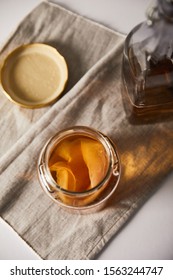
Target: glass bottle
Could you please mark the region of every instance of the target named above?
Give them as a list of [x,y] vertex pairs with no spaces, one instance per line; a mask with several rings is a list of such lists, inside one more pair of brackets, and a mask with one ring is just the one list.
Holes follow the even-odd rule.
[[135,27],[126,37],[124,50],[122,67],[123,91],[128,99],[124,99],[126,108],[129,116],[153,116],[162,115],[173,113],[173,0],[157,0],[157,5],[148,11],[148,19]]

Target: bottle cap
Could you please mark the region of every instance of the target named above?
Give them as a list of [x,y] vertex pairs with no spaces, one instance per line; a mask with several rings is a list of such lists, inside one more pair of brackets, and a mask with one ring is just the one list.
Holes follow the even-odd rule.
[[159,8],[159,12],[164,15],[168,19],[172,21],[173,19],[173,0],[158,0]]

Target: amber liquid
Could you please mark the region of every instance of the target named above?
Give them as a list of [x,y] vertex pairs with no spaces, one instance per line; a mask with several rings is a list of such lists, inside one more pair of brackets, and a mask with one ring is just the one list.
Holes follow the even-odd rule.
[[[136,57],[130,57],[130,61],[127,60],[127,58],[124,58],[124,64],[123,73],[125,86],[131,102],[137,114],[142,114],[150,110],[150,113],[160,111],[165,112],[169,111],[173,111],[173,62],[169,59],[165,58],[155,63],[152,58],[148,62],[148,69],[144,71],[142,75],[144,79],[137,81],[136,76],[140,76],[138,72],[141,70]],[[131,70],[129,65],[133,65],[133,68]]]
[[146,86],[145,91],[146,101],[146,105],[148,105],[152,104],[157,106],[159,103],[160,105],[164,104],[164,105],[172,102],[173,104],[173,64],[171,60],[166,58],[165,58],[155,63],[154,64],[153,60],[150,60],[148,74],[147,72],[146,79]]
[[103,145],[98,141],[92,138],[80,135],[78,136],[73,136],[67,137],[58,143],[54,150],[53,150],[49,160],[49,166],[52,176],[59,186],[63,189],[74,192],[84,192],[95,187],[102,181],[106,174],[108,169],[108,161],[106,151]]
[[133,29],[126,38],[122,65],[123,91],[125,97],[128,97],[124,103],[129,115],[129,113],[139,116],[169,115],[173,113],[173,53],[172,32],[172,24],[161,19],[149,27],[146,22],[140,24]]

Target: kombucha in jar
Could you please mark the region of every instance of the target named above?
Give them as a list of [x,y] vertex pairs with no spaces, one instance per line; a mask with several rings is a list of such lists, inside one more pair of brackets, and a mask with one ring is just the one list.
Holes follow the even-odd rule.
[[88,127],[82,126],[76,126],[59,132],[46,143],[41,152],[38,165],[38,173],[40,182],[43,188],[50,197],[61,206],[73,210],[82,210],[95,209],[99,206],[104,204],[113,193],[118,184],[120,176],[120,163],[118,154],[114,144],[109,138],[100,132]]

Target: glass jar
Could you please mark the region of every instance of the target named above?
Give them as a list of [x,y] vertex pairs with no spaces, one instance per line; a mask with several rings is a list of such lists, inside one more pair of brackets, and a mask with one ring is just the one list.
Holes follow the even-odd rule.
[[134,28],[126,37],[123,58],[122,68],[123,88],[125,107],[129,116],[134,114],[136,116],[153,116],[173,113],[173,0],[157,0],[157,6],[153,7],[148,10],[148,19]]
[[100,132],[91,128],[84,126],[76,126],[61,131],[51,138],[45,145],[41,151],[38,162],[38,172],[39,180],[43,189],[46,193],[53,201],[66,209],[80,213],[87,213],[101,209],[115,190],[119,182],[121,170],[120,162],[118,154],[114,144],[109,138]]

